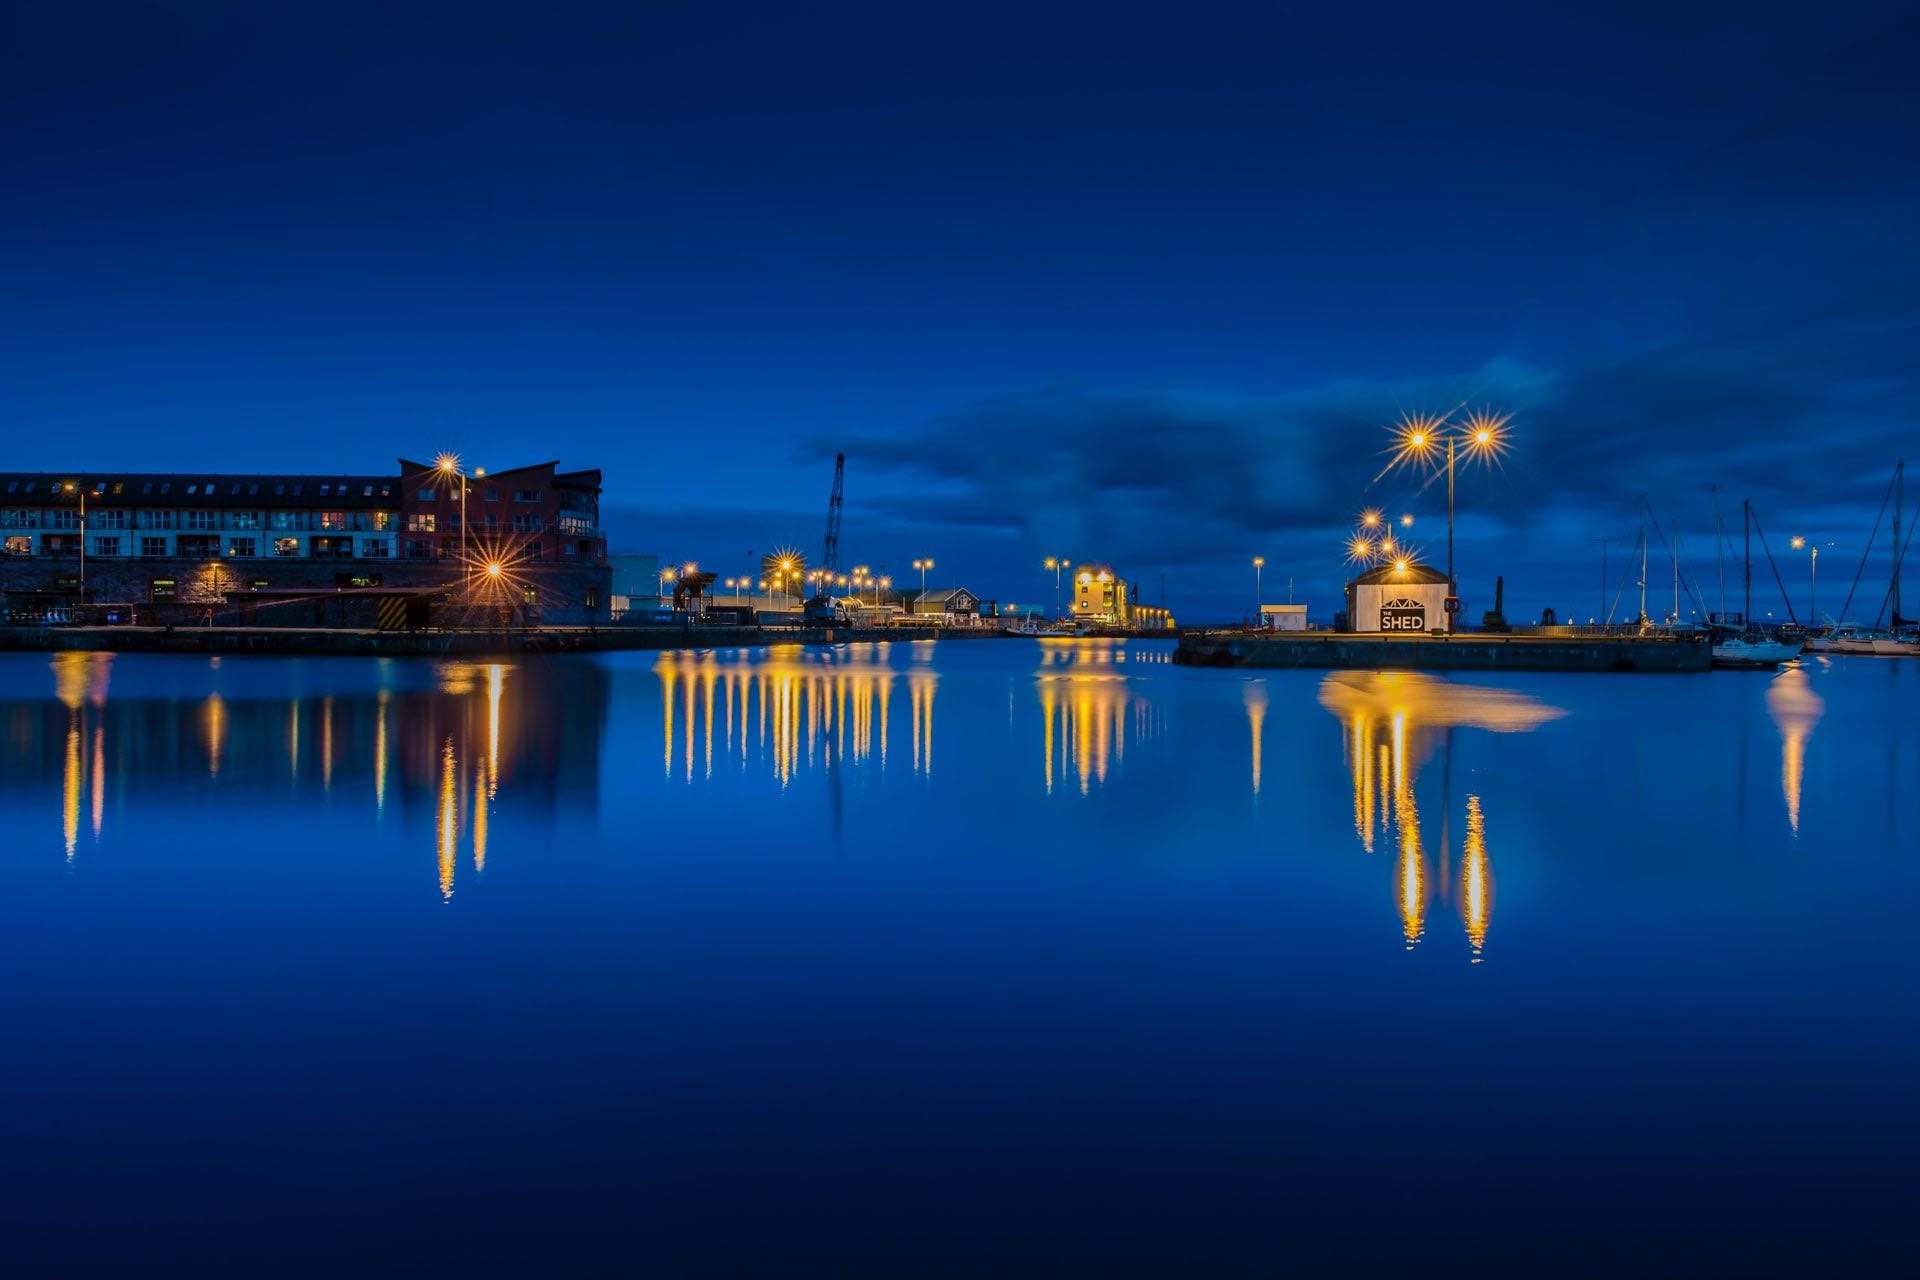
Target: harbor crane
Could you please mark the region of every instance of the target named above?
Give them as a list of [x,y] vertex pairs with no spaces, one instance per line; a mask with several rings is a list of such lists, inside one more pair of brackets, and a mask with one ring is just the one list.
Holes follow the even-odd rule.
[[830,591],[837,573],[839,547],[844,501],[845,454],[837,452],[827,514],[821,569],[820,590],[806,603],[804,614],[806,621],[831,624],[837,620]]

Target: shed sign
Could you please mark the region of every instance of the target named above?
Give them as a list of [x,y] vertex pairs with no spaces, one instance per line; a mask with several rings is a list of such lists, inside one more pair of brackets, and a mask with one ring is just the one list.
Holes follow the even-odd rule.
[[1386,600],[1381,607],[1380,630],[1384,632],[1422,632],[1426,630],[1426,607],[1417,600],[1405,597]]

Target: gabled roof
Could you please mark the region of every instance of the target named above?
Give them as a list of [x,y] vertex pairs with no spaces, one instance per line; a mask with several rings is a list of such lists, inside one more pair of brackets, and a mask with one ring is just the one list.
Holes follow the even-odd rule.
[[1428,565],[1416,563],[1408,566],[1405,570],[1400,570],[1391,564],[1380,565],[1359,575],[1352,581],[1352,585],[1397,584],[1415,585],[1422,584],[1445,584],[1448,580],[1446,574]]

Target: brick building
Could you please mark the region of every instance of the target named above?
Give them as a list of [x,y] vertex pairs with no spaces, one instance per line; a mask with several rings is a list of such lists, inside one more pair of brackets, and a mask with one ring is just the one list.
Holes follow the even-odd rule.
[[359,625],[367,620],[345,602],[382,592],[432,598],[441,607],[510,606],[518,618],[561,624],[606,622],[612,587],[598,515],[600,471],[561,471],[551,462],[468,478],[443,467],[401,459],[397,471],[383,475],[0,473],[0,613],[19,619],[86,605],[118,606],[142,622],[226,621],[267,625]]

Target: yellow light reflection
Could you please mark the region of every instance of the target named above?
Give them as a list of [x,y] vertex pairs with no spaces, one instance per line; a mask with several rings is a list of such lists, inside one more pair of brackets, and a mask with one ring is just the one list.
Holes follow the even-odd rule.
[[459,827],[457,813],[457,767],[453,737],[448,736],[444,742],[441,754],[441,769],[436,817],[436,850],[440,888],[444,900],[450,900],[453,892],[457,857],[457,843]]
[[[1449,729],[1469,728],[1501,733],[1526,733],[1566,713],[1515,691],[1456,683],[1412,672],[1342,672],[1328,675],[1320,684],[1319,701],[1342,722],[1344,733],[1342,749],[1351,774],[1354,829],[1366,853],[1373,853],[1377,833],[1393,833],[1396,851],[1393,892],[1406,944],[1411,949],[1424,935],[1428,905],[1436,883],[1442,895],[1450,892],[1444,859],[1437,875],[1430,873],[1425,857],[1415,783],[1420,768]],[[1480,796],[1468,796],[1467,833],[1459,884],[1460,911],[1474,957],[1481,953],[1491,909],[1492,879]]]
[[208,759],[208,770],[210,778],[217,778],[222,765],[227,731],[227,713],[226,704],[218,692],[210,693],[203,705],[202,722],[204,744]]
[[1250,680],[1243,688],[1243,702],[1248,716],[1250,736],[1251,784],[1252,794],[1257,797],[1261,791],[1262,770],[1263,728],[1268,702],[1264,683]]
[[1766,700],[1769,712],[1781,736],[1781,785],[1791,832],[1797,836],[1800,824],[1806,748],[1815,727],[1824,715],[1825,703],[1812,689],[1806,670],[1796,662],[1782,667],[1767,687]]
[[1492,906],[1492,881],[1481,801],[1478,795],[1469,794],[1467,798],[1466,832],[1463,850],[1460,909],[1475,964],[1480,961],[1485,942]]

